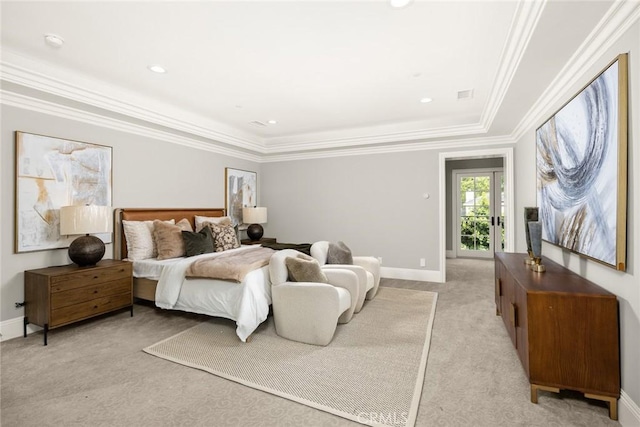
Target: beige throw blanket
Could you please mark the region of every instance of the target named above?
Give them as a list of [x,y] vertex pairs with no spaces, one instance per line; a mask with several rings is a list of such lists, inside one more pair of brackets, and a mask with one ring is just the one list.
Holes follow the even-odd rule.
[[192,277],[209,278],[241,282],[248,273],[265,266],[269,263],[271,255],[276,252],[272,249],[257,246],[257,247],[245,250],[220,255],[213,258],[208,258],[196,260],[187,268],[186,277]]

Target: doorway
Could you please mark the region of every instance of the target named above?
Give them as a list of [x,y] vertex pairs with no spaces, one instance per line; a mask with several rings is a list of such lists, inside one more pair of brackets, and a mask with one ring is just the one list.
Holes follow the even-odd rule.
[[456,257],[493,258],[495,252],[504,252],[504,175],[502,169],[496,169],[452,170],[453,176],[452,182],[456,184],[454,190],[455,209],[451,209],[455,215],[452,242]]
[[439,217],[440,229],[439,237],[440,253],[440,266],[438,282],[446,283],[446,259],[450,252],[448,245],[451,241],[452,233],[447,233],[451,226],[452,213],[451,200],[451,191],[447,191],[447,187],[451,180],[451,173],[447,174],[447,164],[451,161],[476,159],[501,158],[503,171],[504,210],[501,223],[504,230],[504,252],[512,252],[515,246],[514,225],[513,215],[514,209],[514,151],[512,147],[490,148],[475,150],[464,150],[448,152],[440,152],[439,157],[439,205],[440,213]]

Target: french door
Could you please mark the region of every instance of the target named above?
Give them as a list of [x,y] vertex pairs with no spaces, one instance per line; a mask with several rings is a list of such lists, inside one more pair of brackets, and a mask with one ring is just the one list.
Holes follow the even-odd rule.
[[502,170],[477,170],[475,171],[454,171],[456,178],[457,197],[456,232],[454,242],[457,256],[467,257],[492,258],[495,251],[504,251],[504,179]]

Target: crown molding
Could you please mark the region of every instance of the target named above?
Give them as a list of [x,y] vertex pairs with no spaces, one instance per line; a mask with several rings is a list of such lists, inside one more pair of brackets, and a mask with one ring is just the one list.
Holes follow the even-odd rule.
[[439,127],[440,128],[389,132],[373,132],[371,128],[350,129],[357,134],[350,137],[337,137],[333,138],[327,137],[330,132],[314,134],[308,134],[300,137],[296,136],[295,140],[266,146],[265,155],[293,152],[317,150],[339,149],[347,147],[360,147],[373,144],[398,143],[399,142],[460,136],[475,135],[486,133],[477,123],[468,125]]
[[566,89],[575,85],[584,80],[584,70],[588,69],[596,64],[622,35],[640,18],[640,2],[634,1],[618,0],[610,8],[598,24],[576,51],[543,93],[523,117],[511,133],[512,138],[517,142],[527,132],[547,116],[550,109],[559,104],[562,100],[567,98]]
[[232,148],[227,148],[218,144],[209,143],[159,130],[118,119],[112,118],[52,102],[0,89],[0,103],[6,105],[58,117],[116,130],[192,148],[256,162],[261,162],[262,156],[258,153],[247,152]]
[[480,120],[481,127],[487,131],[491,126],[505,97],[539,21],[548,0],[518,2],[517,9],[503,49],[499,66],[496,77]]
[[0,53],[0,75],[2,80],[112,112],[166,127],[241,148],[261,152],[264,148],[264,142],[255,136],[199,115],[191,113],[164,102],[153,99],[64,68],[30,58],[4,48]]
[[451,150],[496,146],[513,145],[516,141],[509,135],[504,136],[490,136],[474,138],[454,139],[444,139],[436,141],[425,141],[392,145],[385,145],[362,147],[363,146],[345,149],[335,149],[311,152],[301,151],[294,153],[283,153],[263,156],[262,163],[302,160],[363,155],[382,154],[431,150],[440,150],[444,149]]

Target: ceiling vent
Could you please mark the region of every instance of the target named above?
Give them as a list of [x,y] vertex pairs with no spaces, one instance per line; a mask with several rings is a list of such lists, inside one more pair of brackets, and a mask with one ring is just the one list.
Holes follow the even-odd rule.
[[263,122],[259,121],[255,120],[257,121],[252,121],[248,123],[251,125],[257,127],[265,127],[268,125]]
[[464,90],[458,91],[457,95],[457,99],[459,100],[463,100],[472,99],[473,97],[473,89],[467,89],[469,90]]

